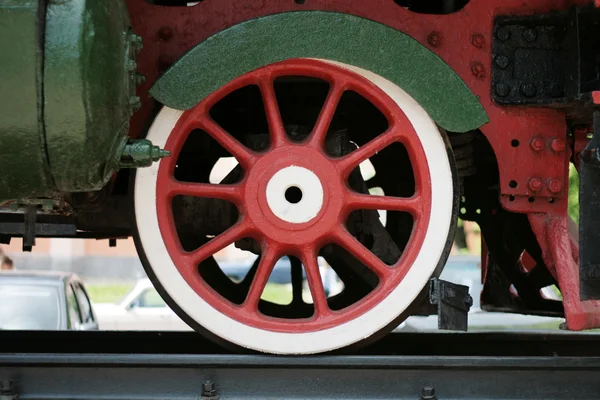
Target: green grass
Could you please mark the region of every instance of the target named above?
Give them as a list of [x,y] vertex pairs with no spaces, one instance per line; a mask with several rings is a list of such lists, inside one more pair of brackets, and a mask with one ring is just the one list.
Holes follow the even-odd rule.
[[97,303],[112,303],[118,301],[131,291],[134,285],[130,284],[87,284],[86,288],[92,302]]
[[285,285],[268,283],[261,297],[261,299],[272,302],[278,304],[286,305],[291,303],[292,297],[291,285]]
[[517,327],[508,325],[506,326],[493,326],[473,327],[469,327],[469,331],[476,331],[480,330],[493,331],[528,331],[532,330],[537,331],[555,330],[558,331],[560,323],[559,321],[554,321],[527,326],[518,325]]

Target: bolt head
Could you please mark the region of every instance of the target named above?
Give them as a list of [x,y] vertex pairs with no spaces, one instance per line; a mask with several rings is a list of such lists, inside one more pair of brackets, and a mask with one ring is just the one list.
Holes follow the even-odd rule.
[[485,78],[486,74],[485,68],[483,64],[478,62],[476,62],[472,64],[471,69],[472,73],[479,79],[481,79]]
[[129,71],[135,71],[137,68],[137,62],[134,60],[129,60],[127,63],[127,67]]
[[529,180],[528,185],[529,189],[533,192],[537,192],[541,190],[543,186],[543,183],[541,179],[539,178],[533,178]]
[[429,36],[427,40],[430,45],[434,47],[438,47],[441,46],[442,41],[442,37],[441,33],[437,31],[432,31]]
[[523,39],[528,42],[533,42],[537,40],[538,34],[536,30],[532,28],[528,28],[524,30],[522,34]]
[[485,38],[483,35],[479,34],[474,34],[472,37],[472,42],[473,46],[474,46],[481,49],[485,47]]
[[497,38],[502,41],[506,41],[511,37],[511,33],[508,28],[504,27],[502,27],[497,30],[496,35]]
[[563,152],[566,146],[566,144],[563,140],[559,138],[556,138],[551,141],[551,147],[553,151],[558,153]]
[[506,69],[510,64],[510,60],[507,56],[503,55],[499,55],[495,57],[495,63],[498,67],[502,69]]
[[434,388],[432,387],[423,387],[421,391],[421,399],[425,400],[434,399],[435,399],[435,395],[436,393]]
[[544,141],[543,139],[539,137],[536,137],[531,140],[530,145],[532,149],[533,150],[537,152],[543,150],[544,148]]
[[213,381],[206,381],[202,386],[202,395],[205,396],[214,396],[216,393],[216,389],[215,385]]
[[520,89],[522,94],[526,97],[535,97],[537,93],[537,89],[535,85],[532,83],[528,83],[521,85]]
[[509,85],[505,83],[497,83],[495,86],[495,91],[498,96],[503,97],[507,97],[510,93],[511,89]]
[[560,180],[556,179],[553,179],[549,182],[548,187],[549,191],[556,194],[562,191],[562,186],[563,186]]

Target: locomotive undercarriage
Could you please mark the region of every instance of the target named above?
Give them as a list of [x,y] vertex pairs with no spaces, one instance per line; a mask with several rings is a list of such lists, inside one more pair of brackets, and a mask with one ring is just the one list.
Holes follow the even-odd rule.
[[[194,328],[231,345],[276,353],[308,353],[328,351],[382,335],[408,315],[428,313],[427,282],[438,275],[450,251],[457,218],[478,222],[483,236],[481,307],[494,311],[566,317],[565,329],[578,330],[600,327],[600,295],[595,205],[598,201],[597,146],[593,133],[600,128],[600,47],[593,38],[598,37],[600,21],[597,1],[451,1],[421,2],[381,0],[376,8],[368,2],[353,4],[340,0],[283,2],[266,0],[258,5],[248,1],[199,2],[127,0],[132,29],[125,31],[124,86],[131,118],[129,123],[111,122],[120,131],[102,141],[111,148],[110,162],[89,162],[81,168],[102,164],[98,173],[71,177],[65,171],[74,163],[58,153],[72,151],[52,139],[61,131],[46,122],[47,187],[0,199],[0,244],[22,236],[24,250],[32,250],[36,237],[70,237],[108,239],[115,246],[121,238],[134,236],[145,268],[171,306]],[[288,338],[314,335],[373,317],[395,291],[411,293],[397,298],[397,310],[353,337],[343,337],[340,344],[291,343]],[[290,259],[294,299],[288,306],[261,300],[261,287],[277,260],[284,256]],[[213,255],[229,244],[256,257],[241,283],[227,278]],[[229,336],[192,312],[205,306],[220,317],[273,337],[272,343],[245,342],[243,337]],[[581,172],[579,235],[568,215],[568,173],[570,162]],[[320,287],[317,261],[323,259],[344,283],[343,291],[330,297]],[[562,291],[563,302],[545,298],[541,289],[555,285]],[[302,274],[307,276],[311,301],[303,299]],[[217,164],[227,162],[230,170],[215,179]],[[39,118],[56,118],[48,106]],[[202,306],[187,300],[196,295]]]

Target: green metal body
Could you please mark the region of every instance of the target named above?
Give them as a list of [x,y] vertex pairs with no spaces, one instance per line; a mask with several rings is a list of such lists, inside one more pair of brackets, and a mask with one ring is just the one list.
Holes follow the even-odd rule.
[[218,33],[197,46],[183,57],[159,79],[150,92],[157,100],[170,107],[182,110],[191,108],[209,94],[233,79],[264,65],[293,58],[318,58],[332,60],[357,66],[381,75],[404,89],[424,107],[435,121],[444,129],[456,132],[463,132],[475,129],[488,122],[487,114],[475,96],[457,74],[439,57],[409,36],[386,26],[360,17],[332,12],[306,11],[278,14],[247,21]]
[[139,99],[135,97],[136,75],[135,55],[141,46],[140,39],[131,32],[127,8],[123,0],[0,0],[0,49],[4,55],[0,68],[0,92],[3,96],[0,112],[0,204],[12,200],[51,198],[62,192],[90,191],[100,189],[120,166],[120,159],[126,144],[130,116],[139,104]]
[[45,151],[44,127],[42,121],[42,93],[43,33],[38,22],[39,18],[43,18],[43,8],[38,0],[0,0],[0,52],[3,56],[0,69],[0,201],[14,197],[34,197],[48,194],[54,188]]
[[135,96],[135,54],[139,41],[130,31],[128,12],[124,0],[53,0],[48,3],[46,22],[44,82],[46,140],[51,171],[58,190],[64,192],[74,192],[100,189],[118,168],[119,158],[127,137],[129,119],[139,101]]

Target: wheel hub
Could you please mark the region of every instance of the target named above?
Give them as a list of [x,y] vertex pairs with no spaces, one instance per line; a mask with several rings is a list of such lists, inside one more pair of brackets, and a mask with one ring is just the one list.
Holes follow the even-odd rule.
[[267,184],[266,193],[267,203],[271,212],[284,221],[296,224],[306,223],[315,218],[321,209],[323,204],[323,188],[321,182],[316,174],[312,171],[303,167],[292,165],[279,170],[272,176]]
[[[263,156],[250,168],[243,195],[248,217],[260,232],[279,245],[287,247],[295,252],[299,245],[325,240],[344,217],[342,207],[343,182],[334,162],[320,151],[293,144],[289,144],[273,150]],[[338,193],[337,198],[331,194]]]

